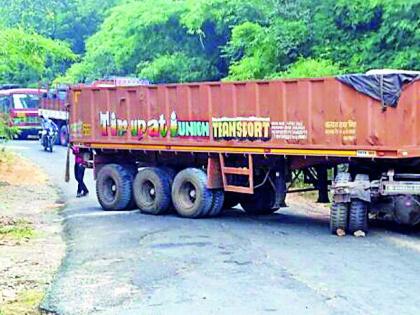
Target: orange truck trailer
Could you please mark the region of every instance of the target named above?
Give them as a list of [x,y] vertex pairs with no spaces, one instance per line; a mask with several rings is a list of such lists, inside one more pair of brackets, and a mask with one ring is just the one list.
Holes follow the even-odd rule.
[[104,210],[121,210],[138,208],[145,213],[159,215],[174,210],[182,217],[193,218],[218,216],[224,208],[240,205],[248,213],[255,215],[272,213],[285,205],[286,194],[295,191],[290,188],[295,179],[303,180],[319,192],[319,202],[333,202],[330,218],[331,233],[335,233],[340,229],[353,233],[360,230],[367,233],[369,216],[389,218],[403,224],[415,225],[420,223],[420,73],[396,71],[311,79],[235,82],[219,82],[155,85],[121,86],[73,86],[70,90],[70,141],[89,166],[93,166],[98,200]]

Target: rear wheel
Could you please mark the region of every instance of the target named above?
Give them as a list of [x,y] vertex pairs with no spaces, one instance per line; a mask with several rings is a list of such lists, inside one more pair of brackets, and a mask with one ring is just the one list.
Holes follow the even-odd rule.
[[368,203],[364,202],[365,201],[354,199],[356,200],[353,200],[350,206],[349,217],[349,231],[352,233],[359,231],[362,231],[366,233],[368,232]]
[[161,169],[154,167],[148,167],[140,170],[135,179],[133,184],[134,196],[136,203],[140,210],[144,213],[156,215],[160,215],[168,212],[171,204],[171,179],[167,172]]
[[[339,202],[333,202],[330,212],[330,232],[333,234],[337,234],[337,231],[341,229],[341,230],[346,231],[348,228],[348,218],[349,212],[347,203]],[[351,177],[350,173],[345,172],[341,172],[337,174],[335,179],[335,183],[347,183],[351,181]]]
[[207,177],[206,173],[199,169],[193,168],[188,168],[178,173],[175,178],[172,188],[172,201],[177,212],[180,216],[188,218],[199,218],[208,215],[212,207],[213,199],[213,194],[211,190],[207,188]]
[[[350,233],[354,233],[358,231],[362,231],[366,233],[368,232],[368,212],[369,204],[362,200],[354,199],[350,205],[349,216],[349,220],[348,224]],[[355,178],[355,182],[363,182],[368,183],[370,182],[369,175],[365,174],[357,174]]]
[[219,189],[220,190],[212,190],[213,198],[212,206],[208,214],[211,217],[219,216],[223,209],[225,194],[223,190]]
[[[131,176],[131,182],[133,183],[136,176],[138,172],[137,166],[134,164],[128,164],[122,166],[125,167],[130,174]],[[138,209],[134,196],[134,187],[133,189],[133,193],[130,200],[129,204],[126,208],[125,210],[133,210]]]
[[117,211],[127,209],[130,203],[132,195],[132,175],[128,170],[128,169],[118,164],[108,164],[99,171],[96,183],[96,191],[98,200],[104,210]]
[[346,203],[334,203],[331,208],[330,217],[330,230],[332,234],[336,234],[339,229],[345,231],[347,230],[348,214],[348,204]]
[[256,189],[253,195],[243,195],[242,199],[240,203],[245,212],[254,215],[268,215],[276,212],[279,208],[273,208],[275,203],[275,193],[273,189],[268,185],[264,185],[263,187]]

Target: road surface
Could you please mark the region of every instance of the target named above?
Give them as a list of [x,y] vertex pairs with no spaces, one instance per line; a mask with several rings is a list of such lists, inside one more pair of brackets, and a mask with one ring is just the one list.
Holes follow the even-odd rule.
[[62,195],[68,206],[62,213],[64,236],[67,247],[66,256],[42,307],[58,314],[275,314],[383,314],[420,315],[420,233],[415,231],[399,231],[395,228],[374,227],[367,238],[359,239],[349,236],[341,239],[328,233],[328,214],[314,206],[295,206],[266,217],[250,217],[237,210],[230,210],[220,218],[195,220],[181,219],[174,215],[156,217],[141,214],[137,211],[127,212],[102,212],[96,200],[91,170],[86,173],[86,180],[92,195],[84,199],[75,199],[76,187],[74,182],[67,184],[63,181],[66,149],[58,147],[54,153],[43,152],[38,142],[14,142],[8,145],[46,170],[55,185],[61,189]]

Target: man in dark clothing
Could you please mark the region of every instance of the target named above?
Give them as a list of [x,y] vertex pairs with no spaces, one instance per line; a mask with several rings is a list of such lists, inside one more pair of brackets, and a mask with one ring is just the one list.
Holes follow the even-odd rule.
[[78,198],[86,196],[90,193],[89,192],[84,182],[84,179],[85,167],[83,163],[83,159],[81,155],[79,154],[79,150],[77,147],[73,147],[73,152],[75,155],[75,163],[74,170],[75,178],[78,182],[77,197]]

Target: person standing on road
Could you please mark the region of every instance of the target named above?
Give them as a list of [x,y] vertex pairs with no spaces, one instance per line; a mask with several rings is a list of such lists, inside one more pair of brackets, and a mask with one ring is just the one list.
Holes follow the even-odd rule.
[[90,193],[89,192],[84,182],[85,165],[84,165],[82,156],[80,154],[79,148],[75,147],[72,148],[72,149],[75,156],[75,162],[74,171],[75,179],[77,180],[78,184],[77,194],[77,198],[80,198],[88,195]]

